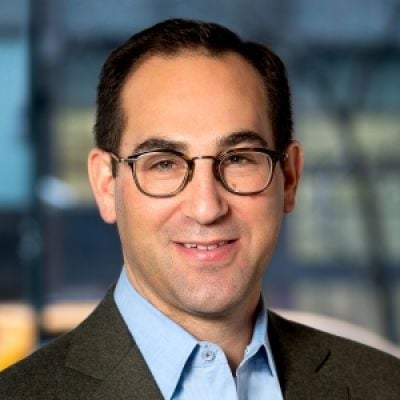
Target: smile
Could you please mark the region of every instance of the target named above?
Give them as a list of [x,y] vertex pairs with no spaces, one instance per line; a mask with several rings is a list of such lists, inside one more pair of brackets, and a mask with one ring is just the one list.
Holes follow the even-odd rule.
[[204,267],[211,264],[215,267],[219,265],[229,265],[239,250],[239,238],[222,240],[221,238],[216,240],[200,241],[197,242],[192,240],[175,242],[177,254],[184,259],[187,265],[194,265],[198,267]]
[[232,240],[225,240],[223,241],[219,241],[219,242],[207,245],[203,244],[189,243],[181,243],[182,246],[188,249],[195,249],[203,251],[211,251],[230,243],[234,241]]

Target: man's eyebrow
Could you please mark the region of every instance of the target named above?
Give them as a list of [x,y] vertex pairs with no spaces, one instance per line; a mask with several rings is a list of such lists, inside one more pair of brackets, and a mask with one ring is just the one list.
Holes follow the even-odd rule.
[[[224,148],[231,147],[246,143],[267,148],[269,144],[261,134],[251,131],[244,130],[231,133],[221,138],[217,139],[217,143],[219,147]],[[188,145],[180,141],[176,141],[162,137],[155,136],[147,139],[143,142],[135,146],[130,154],[134,154],[146,151],[150,151],[158,149],[165,150],[172,150],[184,153],[188,152]]]
[[161,137],[151,137],[139,144],[134,148],[131,154],[133,154],[146,151],[150,151],[158,149],[165,150],[172,150],[181,152],[185,152],[187,149],[187,145],[181,142],[163,138]]
[[267,148],[268,144],[267,140],[260,134],[252,131],[237,131],[239,132],[234,132],[218,140],[219,147],[230,147],[245,143],[249,143],[257,145],[263,147]]

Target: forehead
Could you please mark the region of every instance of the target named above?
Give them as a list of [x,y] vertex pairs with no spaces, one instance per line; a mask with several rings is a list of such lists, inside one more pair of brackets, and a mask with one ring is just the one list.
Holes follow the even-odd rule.
[[184,52],[173,56],[153,56],[145,60],[130,76],[122,89],[121,102],[125,123],[121,144],[121,151],[124,147],[133,148],[150,137],[158,137],[185,142],[188,146],[196,144],[203,145],[212,142],[216,143],[224,136],[233,132],[246,131],[258,132],[267,141],[272,141],[271,125],[268,117],[267,100],[262,78],[256,70],[244,59],[236,53],[226,53],[217,56],[213,56],[197,52]]

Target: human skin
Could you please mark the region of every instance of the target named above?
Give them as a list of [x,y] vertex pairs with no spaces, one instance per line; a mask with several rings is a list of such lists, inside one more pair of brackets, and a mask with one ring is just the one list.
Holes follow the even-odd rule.
[[[111,174],[110,155],[99,149],[93,149],[89,156],[89,175],[102,218],[109,223],[117,223],[123,250],[124,263],[130,282],[151,303],[199,339],[212,341],[227,349],[233,340],[241,354],[251,335],[253,316],[260,298],[262,277],[274,251],[283,215],[294,208],[296,191],[302,166],[302,151],[298,142],[292,141],[287,148],[288,158],[283,164],[278,163],[270,187],[256,195],[240,196],[227,192],[214,177],[209,159],[195,161],[194,176],[185,189],[176,196],[167,198],[152,198],[140,192],[133,181],[130,166],[120,163],[115,179]],[[139,149],[153,147],[156,140],[183,151],[187,156],[216,155],[228,149],[250,146],[265,146],[274,150],[272,129],[267,110],[267,99],[262,80],[257,71],[239,55],[228,53],[215,57],[199,52],[183,52],[175,56],[152,56],[141,63],[124,85],[121,95],[125,124],[118,156],[127,157]],[[237,364],[240,359],[239,354],[229,354],[231,364]],[[186,248],[183,244],[198,244],[201,248]],[[252,135],[237,135],[238,132],[252,132]]]

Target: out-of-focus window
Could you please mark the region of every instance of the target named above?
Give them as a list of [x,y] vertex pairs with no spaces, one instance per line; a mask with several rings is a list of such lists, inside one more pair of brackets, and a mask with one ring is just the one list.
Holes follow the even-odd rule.
[[0,282],[0,300],[6,298],[17,298],[23,295],[22,266],[18,252],[21,218],[24,211],[29,206],[31,194],[31,176],[32,158],[27,117],[28,76],[28,41],[27,30],[28,12],[27,1],[20,0],[13,2],[9,1],[1,2],[0,7],[0,122]]
[[[304,144],[306,163],[296,210],[285,220],[280,241],[265,281],[265,293],[272,306],[305,309],[353,321],[391,338],[400,340],[400,159],[397,154],[400,147],[400,57],[399,3],[391,0],[340,0],[336,2],[275,0],[232,0],[192,2],[153,0],[120,0],[116,2],[99,2],[94,0],[32,1],[29,10],[27,1],[9,1],[0,4],[0,82],[2,88],[0,122],[0,216],[7,224],[0,224],[0,292],[5,296],[23,296],[24,290],[29,291],[29,283],[21,284],[19,274],[34,266],[36,279],[42,283],[43,303],[77,299],[96,300],[117,277],[121,267],[120,247],[115,228],[102,223],[97,214],[87,180],[86,157],[92,144],[96,86],[101,65],[110,50],[136,31],[171,16],[211,20],[227,25],[246,38],[266,42],[281,55],[287,65],[293,94],[296,136]],[[33,63],[39,63],[41,73],[33,74],[36,84],[33,99],[47,101],[45,109],[34,103],[33,107],[47,123],[43,132],[33,132],[26,112],[28,100],[32,95],[28,78],[35,69]],[[32,235],[30,200],[36,198],[39,206],[34,216],[39,223],[42,242],[39,265],[30,263],[26,255]],[[28,22],[33,16],[39,29],[35,59],[29,59]],[[45,158],[47,163],[40,176],[32,176],[33,166]],[[47,138],[37,146],[39,137]]]

